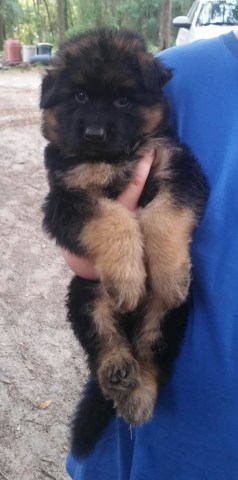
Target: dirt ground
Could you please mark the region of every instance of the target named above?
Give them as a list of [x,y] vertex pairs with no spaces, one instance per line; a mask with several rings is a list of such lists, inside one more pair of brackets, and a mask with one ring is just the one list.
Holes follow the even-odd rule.
[[0,480],[34,480],[49,479],[66,480],[65,461],[69,447],[70,422],[84,382],[86,378],[86,370],[82,352],[65,320],[64,299],[67,284],[71,276],[53,242],[48,239],[41,229],[41,214],[40,207],[47,189],[43,160],[44,141],[40,132],[40,113],[38,107],[39,88],[41,75],[38,71],[9,71],[0,71],[0,256],[1,260],[0,269]]

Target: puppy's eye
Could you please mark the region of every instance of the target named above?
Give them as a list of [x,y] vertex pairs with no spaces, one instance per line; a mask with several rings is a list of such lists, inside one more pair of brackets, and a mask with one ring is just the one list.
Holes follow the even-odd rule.
[[89,100],[88,96],[87,95],[84,91],[80,91],[75,94],[75,99],[78,103],[82,104],[86,104]]
[[121,108],[129,106],[130,102],[131,103],[129,99],[126,97],[117,97],[119,98],[115,99],[114,104],[116,107]]

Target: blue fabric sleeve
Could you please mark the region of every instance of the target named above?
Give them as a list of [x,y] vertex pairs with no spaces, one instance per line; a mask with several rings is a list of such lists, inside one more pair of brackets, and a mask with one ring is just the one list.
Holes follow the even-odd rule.
[[180,139],[192,148],[207,175],[211,191],[205,215],[194,235],[192,247],[193,273],[193,292],[188,326],[180,354],[177,359],[172,377],[160,393],[154,416],[151,422],[139,428],[133,429],[133,440],[126,425],[121,420],[115,419],[101,441],[87,459],[78,463],[70,454],[67,464],[68,473],[75,480],[195,480],[238,480],[238,383],[237,379],[238,363],[238,210],[238,42],[233,32],[215,39],[200,41],[186,46],[172,48],[161,53],[160,57],[164,64],[174,69],[174,76],[166,87],[173,113],[173,119]]

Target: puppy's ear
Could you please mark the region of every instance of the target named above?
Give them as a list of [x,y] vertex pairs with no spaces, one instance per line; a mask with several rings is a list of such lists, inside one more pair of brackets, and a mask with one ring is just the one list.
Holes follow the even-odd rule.
[[55,72],[52,70],[48,70],[42,82],[41,89],[40,107],[41,109],[45,109],[53,107],[57,102],[57,88],[56,84],[57,84]]
[[173,69],[165,67],[158,59],[154,59],[155,67],[155,68],[157,71],[156,73],[158,80],[160,88],[163,88],[166,83],[172,78],[173,74]]
[[140,65],[144,83],[147,89],[155,93],[162,89],[167,82],[172,78],[172,69],[166,68],[162,63],[162,62],[155,58],[150,54],[148,55],[142,55],[140,59]]

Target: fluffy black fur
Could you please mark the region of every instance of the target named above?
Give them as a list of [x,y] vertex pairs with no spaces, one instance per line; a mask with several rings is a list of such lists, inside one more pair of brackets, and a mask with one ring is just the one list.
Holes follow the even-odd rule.
[[[65,184],[65,175],[80,165],[97,165],[102,162],[117,168],[120,164],[129,166],[100,188],[100,195],[110,199],[115,199],[132,177],[136,163],[148,146],[164,145],[171,152],[168,163],[169,176],[161,178],[157,173],[158,165],[152,167],[139,203],[144,208],[149,202],[166,189],[173,199],[174,205],[179,208],[190,207],[198,223],[203,212],[208,193],[207,184],[200,167],[188,148],[179,144],[168,123],[169,110],[167,100],[162,89],[165,84],[172,76],[172,72],[149,54],[143,38],[134,32],[102,29],[77,36],[63,44],[55,60],[54,68],[47,73],[42,82],[41,107],[43,111],[43,134],[50,141],[45,151],[45,161],[50,189],[43,206],[45,231],[61,246],[81,256],[89,253],[81,237],[82,230],[97,214],[98,205],[95,190]],[[92,308],[98,295],[100,283],[74,277],[69,287],[67,300],[68,318],[78,339],[86,352],[91,375],[76,413],[73,429],[73,452],[79,456],[84,456],[92,449],[115,412],[113,400],[103,393],[97,376],[99,357],[102,347],[102,342],[92,317]],[[154,362],[160,370],[162,381],[169,375],[180,345],[186,323],[188,308],[188,299],[176,307],[168,310],[161,324],[158,342],[152,345]],[[134,310],[126,313],[114,308],[118,331],[128,344],[134,346],[138,334],[143,326],[146,308],[146,298],[142,298]],[[153,111],[155,106],[162,113],[153,126],[145,112]],[[109,297],[114,288],[108,290]]]
[[[72,450],[76,456],[84,457],[94,448],[96,443],[100,438],[104,430],[116,413],[112,400],[105,398],[97,381],[95,381],[95,373],[85,386],[82,397],[77,407],[72,429]],[[81,311],[79,304],[79,295],[81,299],[81,307],[87,305],[93,300],[95,293],[94,289],[96,282],[89,281],[78,277],[74,277],[69,285],[67,302],[68,310],[68,318],[72,326],[76,336],[85,350],[88,354],[88,361],[91,372],[95,372],[95,366],[94,361],[97,348],[97,336],[89,314],[85,311]],[[179,352],[180,346],[184,335],[188,317],[190,295],[188,299],[179,307],[168,312],[162,324],[161,331],[161,337],[164,341],[154,346],[154,360],[158,365],[163,375],[162,383],[170,377],[173,368],[174,362]],[[143,305],[140,305],[134,312],[130,312],[117,319],[129,341],[132,342],[134,334],[143,318],[144,312]]]

